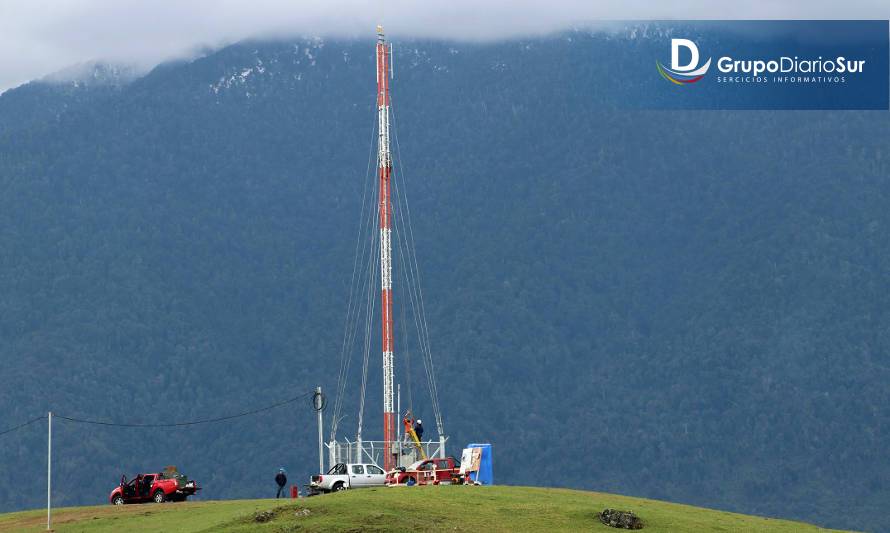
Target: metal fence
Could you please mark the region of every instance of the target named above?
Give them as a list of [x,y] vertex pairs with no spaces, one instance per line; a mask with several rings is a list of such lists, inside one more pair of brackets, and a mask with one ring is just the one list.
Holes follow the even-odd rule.
[[[351,441],[345,439],[341,441],[332,441],[325,444],[328,449],[329,468],[338,463],[371,463],[382,466],[385,447],[385,441]],[[399,457],[397,462],[399,466],[408,466],[422,458],[413,444],[403,441],[398,443],[393,443],[394,449],[393,453],[398,453]],[[445,457],[444,441],[430,441],[420,442],[427,457]]]

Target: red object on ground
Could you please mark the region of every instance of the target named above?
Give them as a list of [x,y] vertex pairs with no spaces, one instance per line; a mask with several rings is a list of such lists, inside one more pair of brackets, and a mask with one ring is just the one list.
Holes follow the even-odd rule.
[[291,488],[291,499],[295,499],[299,497],[299,493],[298,486],[296,485],[292,485]]
[[453,457],[449,457],[444,459],[438,458],[430,458],[415,464],[408,468],[404,469],[398,469],[391,471],[387,474],[386,481],[386,485],[402,484],[407,483],[408,479],[413,479],[416,484],[420,485],[431,484],[450,483],[453,476],[459,473],[460,467],[460,463]]

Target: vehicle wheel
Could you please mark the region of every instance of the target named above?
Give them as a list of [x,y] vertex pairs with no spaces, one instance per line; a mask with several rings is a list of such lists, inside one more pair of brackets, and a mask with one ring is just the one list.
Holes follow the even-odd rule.
[[338,482],[333,486],[332,491],[335,492],[343,491],[347,489],[347,488],[343,482]]
[[165,493],[161,490],[157,490],[153,495],[153,501],[156,503],[163,503],[166,499]]
[[124,503],[124,499],[119,495],[118,495],[113,498],[112,503],[114,505],[123,505]]

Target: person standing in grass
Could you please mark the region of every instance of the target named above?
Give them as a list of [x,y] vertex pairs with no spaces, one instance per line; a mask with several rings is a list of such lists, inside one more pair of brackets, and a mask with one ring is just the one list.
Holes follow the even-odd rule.
[[282,466],[279,470],[276,476],[275,475],[275,480],[278,486],[278,490],[277,493],[276,498],[280,498],[286,484],[287,480],[285,469]]

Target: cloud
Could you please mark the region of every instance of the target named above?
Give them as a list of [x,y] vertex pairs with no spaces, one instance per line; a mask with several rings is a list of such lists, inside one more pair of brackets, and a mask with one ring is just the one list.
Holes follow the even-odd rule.
[[757,0],[726,2],[699,0],[652,1],[648,0],[536,0],[203,0],[0,0],[0,91],[78,63],[96,60],[130,64],[145,70],[165,60],[190,56],[200,49],[213,48],[248,38],[311,35],[338,37],[369,36],[381,20],[391,38],[427,37],[460,40],[490,40],[514,36],[546,34],[575,25],[601,20],[672,19],[698,19],[823,18],[827,19],[890,18],[890,3],[885,0],[811,0],[807,2]]

